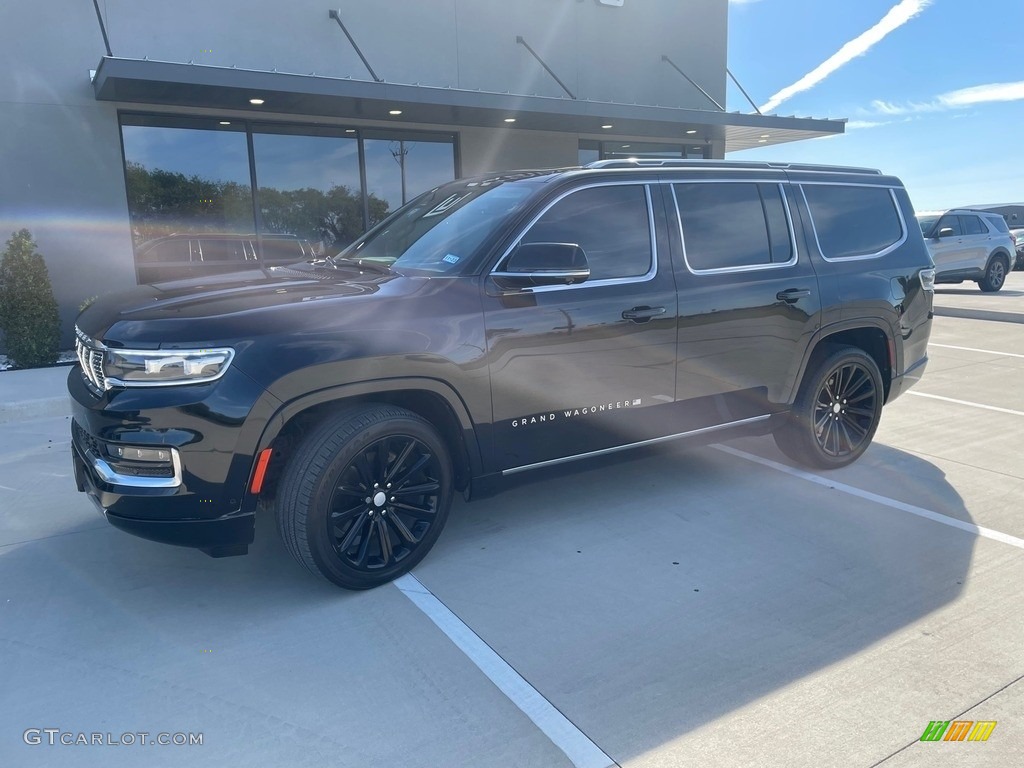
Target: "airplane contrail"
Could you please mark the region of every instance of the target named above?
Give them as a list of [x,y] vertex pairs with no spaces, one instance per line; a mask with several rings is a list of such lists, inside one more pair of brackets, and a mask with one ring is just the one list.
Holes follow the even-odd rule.
[[888,35],[914,18],[932,4],[933,0],[900,0],[877,24],[844,45],[834,54],[809,73],[791,85],[775,93],[759,110],[764,113],[771,112],[781,103],[796,94],[809,89],[852,60],[862,55]]

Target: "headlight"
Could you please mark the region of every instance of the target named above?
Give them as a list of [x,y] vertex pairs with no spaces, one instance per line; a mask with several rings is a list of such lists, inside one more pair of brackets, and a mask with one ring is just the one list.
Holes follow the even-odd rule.
[[130,387],[135,386],[155,386],[211,382],[222,376],[227,369],[234,355],[234,350],[230,348],[184,350],[126,350],[107,348],[104,363],[104,370],[109,385]]

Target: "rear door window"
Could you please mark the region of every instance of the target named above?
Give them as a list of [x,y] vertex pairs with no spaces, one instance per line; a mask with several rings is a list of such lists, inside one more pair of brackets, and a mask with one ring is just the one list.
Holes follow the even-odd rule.
[[790,263],[793,258],[792,239],[779,185],[738,182],[713,182],[709,183],[682,183],[673,185],[682,230],[685,260],[691,271],[698,272],[727,269],[748,269]]
[[977,216],[960,216],[959,218],[964,235],[978,235],[985,234],[987,230],[982,224],[980,220]]
[[199,239],[203,262],[244,262],[246,258],[242,240],[230,238],[222,239],[205,239]]

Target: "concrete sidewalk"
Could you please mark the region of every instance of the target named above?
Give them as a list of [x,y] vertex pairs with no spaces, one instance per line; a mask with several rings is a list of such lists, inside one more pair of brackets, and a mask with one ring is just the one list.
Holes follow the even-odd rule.
[[69,415],[70,411],[66,383],[71,364],[46,368],[0,371],[0,424],[30,419]]

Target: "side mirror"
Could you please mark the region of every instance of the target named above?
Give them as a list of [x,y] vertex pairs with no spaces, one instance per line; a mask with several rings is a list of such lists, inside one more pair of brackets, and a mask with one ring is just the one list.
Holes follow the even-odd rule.
[[589,278],[590,272],[586,254],[579,245],[568,243],[551,243],[539,242],[521,244],[513,252],[506,262],[502,271],[492,273],[495,283],[503,289],[516,289],[554,285],[569,285],[583,282]]
[[938,231],[937,237],[940,238],[952,236],[954,235],[954,230],[950,227],[944,227]]

